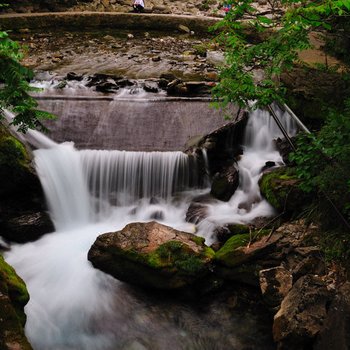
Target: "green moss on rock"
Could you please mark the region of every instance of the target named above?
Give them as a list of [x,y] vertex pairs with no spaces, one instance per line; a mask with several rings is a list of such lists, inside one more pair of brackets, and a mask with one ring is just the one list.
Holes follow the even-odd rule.
[[221,264],[226,266],[233,267],[238,265],[242,262],[245,261],[248,255],[243,249],[250,243],[257,242],[263,237],[269,234],[271,232],[268,230],[261,230],[257,231],[253,231],[249,234],[240,234],[233,236],[224,244],[222,248],[217,251],[215,255],[215,260]]
[[198,280],[211,273],[211,263],[215,254],[213,250],[204,244],[204,240],[191,234],[173,229],[155,222],[148,223],[136,223],[130,224],[120,231],[99,236],[89,252],[88,257],[95,267],[99,268],[117,278],[127,282],[153,288],[166,289],[176,289],[186,287],[193,284]]
[[7,196],[11,194],[26,190],[28,183],[33,182],[34,180],[33,170],[31,166],[31,156],[26,149],[22,142],[21,142],[13,136],[10,133],[4,126],[0,124],[0,180],[1,178],[0,187],[0,195]]
[[235,251],[235,249],[245,245],[249,243],[250,238],[250,234],[240,234],[233,236],[229,239],[227,241],[224,245],[220,250],[216,252],[215,258],[218,260],[224,260],[229,257],[231,253]]
[[0,277],[7,287],[8,296],[12,302],[18,317],[23,325],[25,324],[26,318],[23,310],[24,306],[28,303],[29,299],[29,294],[27,290],[26,286],[23,280],[19,277],[14,269],[8,264],[0,254]]
[[299,212],[305,203],[306,198],[306,194],[300,190],[299,185],[300,181],[296,178],[293,168],[282,167],[264,174],[260,180],[259,184],[261,193],[272,206],[280,212],[292,214],[295,212]]
[[5,262],[4,258],[0,254],[0,349],[7,350],[17,349],[26,350],[31,350],[32,348],[25,336],[23,327],[25,323],[26,319],[24,308],[29,299],[29,295],[26,288],[25,284],[12,267]]

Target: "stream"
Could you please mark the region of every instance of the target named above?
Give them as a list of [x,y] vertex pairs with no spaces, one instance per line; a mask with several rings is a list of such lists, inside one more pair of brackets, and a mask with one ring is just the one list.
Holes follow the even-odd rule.
[[[211,300],[186,302],[170,298],[163,293],[140,290],[117,280],[92,267],[87,258],[87,253],[97,236],[102,233],[120,230],[128,223],[155,220],[180,230],[195,233],[205,238],[208,245],[214,242],[213,232],[216,227],[228,223],[248,223],[259,217],[268,217],[274,215],[274,210],[260,195],[258,181],[266,161],[274,161],[277,165],[283,163],[281,157],[274,147],[273,139],[282,136],[274,122],[266,112],[256,111],[251,113],[245,132],[243,147],[244,152],[237,164],[240,172],[240,186],[228,202],[213,200],[208,205],[208,216],[196,226],[185,221],[186,211],[193,198],[208,193],[210,188],[201,188],[195,180],[196,167],[186,154],[178,151],[156,152],[126,151],[114,149],[77,149],[73,142],[57,143],[37,132],[31,134],[39,148],[34,151],[36,168],[45,192],[50,214],[55,226],[56,231],[34,242],[13,245],[5,257],[26,282],[31,298],[25,310],[27,315],[26,333],[35,350],[104,350],[121,349],[125,350],[164,349],[273,349],[268,316],[250,307],[246,309],[230,307],[228,300],[215,297]],[[295,126],[284,116],[283,123],[289,134],[295,133]]]

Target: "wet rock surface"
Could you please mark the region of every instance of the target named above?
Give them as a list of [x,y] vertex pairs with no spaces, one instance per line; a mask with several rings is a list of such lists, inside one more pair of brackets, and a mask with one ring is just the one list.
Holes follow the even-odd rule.
[[3,237],[11,241],[22,243],[35,240],[47,233],[54,232],[54,226],[48,213],[46,212],[30,212],[17,217],[11,217],[6,221],[0,224],[1,232]]
[[32,163],[32,154],[21,141],[11,134],[5,125],[0,124],[0,176],[1,180],[0,191],[0,198],[1,202],[0,211],[0,235],[8,240],[18,242],[25,242],[34,240],[46,233],[53,232],[53,225],[45,210],[46,209],[45,200],[41,185]]
[[122,231],[100,235],[95,242],[88,253],[88,258],[94,266],[121,280],[146,287],[161,289],[180,289],[192,285],[209,274],[214,253],[210,248],[204,245],[204,240],[194,235],[176,230],[164,225],[154,222],[147,223],[136,223],[128,224]]
[[224,201],[228,201],[232,196],[238,187],[239,183],[239,172],[236,167],[233,165],[228,168],[223,171],[223,172],[215,174],[212,181],[211,191],[211,195],[220,200]]

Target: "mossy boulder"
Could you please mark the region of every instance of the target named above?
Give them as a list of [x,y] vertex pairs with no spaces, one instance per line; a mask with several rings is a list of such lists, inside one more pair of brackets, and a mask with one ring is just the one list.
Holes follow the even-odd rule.
[[25,242],[34,240],[46,233],[53,232],[53,224],[46,211],[44,195],[39,179],[32,164],[32,155],[30,150],[19,140],[15,137],[5,125],[0,124],[0,199],[1,203],[0,210],[0,235],[11,241],[20,242]]
[[131,223],[120,231],[102,234],[98,237],[88,253],[88,259],[92,262],[93,266],[119,279],[129,283],[151,288],[177,290],[192,285],[206,277],[211,273],[211,265],[214,255],[213,250],[204,244],[204,239],[189,233],[183,232],[155,222],[147,223]]
[[26,317],[23,310],[24,306],[28,303],[29,299],[29,294],[27,290],[26,286],[23,280],[18,276],[16,272],[4,259],[0,254],[0,281],[6,285],[7,293],[13,304],[17,314],[23,326],[25,323]]
[[24,282],[16,273],[14,269],[5,262],[4,258],[0,254],[0,348],[6,350],[14,349],[29,350],[32,348],[25,336],[23,328],[25,324],[26,318],[24,311],[24,307],[29,300],[29,295]]
[[0,124],[0,180],[1,178],[0,187],[0,197],[19,192],[28,187],[36,186],[40,188],[40,183],[34,173],[31,163],[31,157],[24,145],[19,140],[12,136],[6,127]]
[[261,193],[266,199],[277,211],[286,213],[287,214],[299,213],[307,201],[307,194],[302,191],[299,187],[300,180],[296,176],[292,168],[281,167],[264,174],[263,175],[259,182]]

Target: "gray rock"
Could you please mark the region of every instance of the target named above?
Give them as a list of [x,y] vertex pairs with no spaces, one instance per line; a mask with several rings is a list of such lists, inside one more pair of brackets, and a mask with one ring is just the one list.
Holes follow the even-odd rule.
[[207,62],[216,66],[216,65],[220,65],[224,64],[225,60],[224,53],[220,51],[207,51]]
[[306,348],[312,348],[312,344],[322,328],[327,315],[328,304],[331,298],[331,294],[328,290],[325,283],[319,277],[311,275],[307,275],[302,277],[295,283],[290,291],[283,301],[279,310],[274,317],[273,328],[273,338],[278,344],[279,349],[298,350]]

